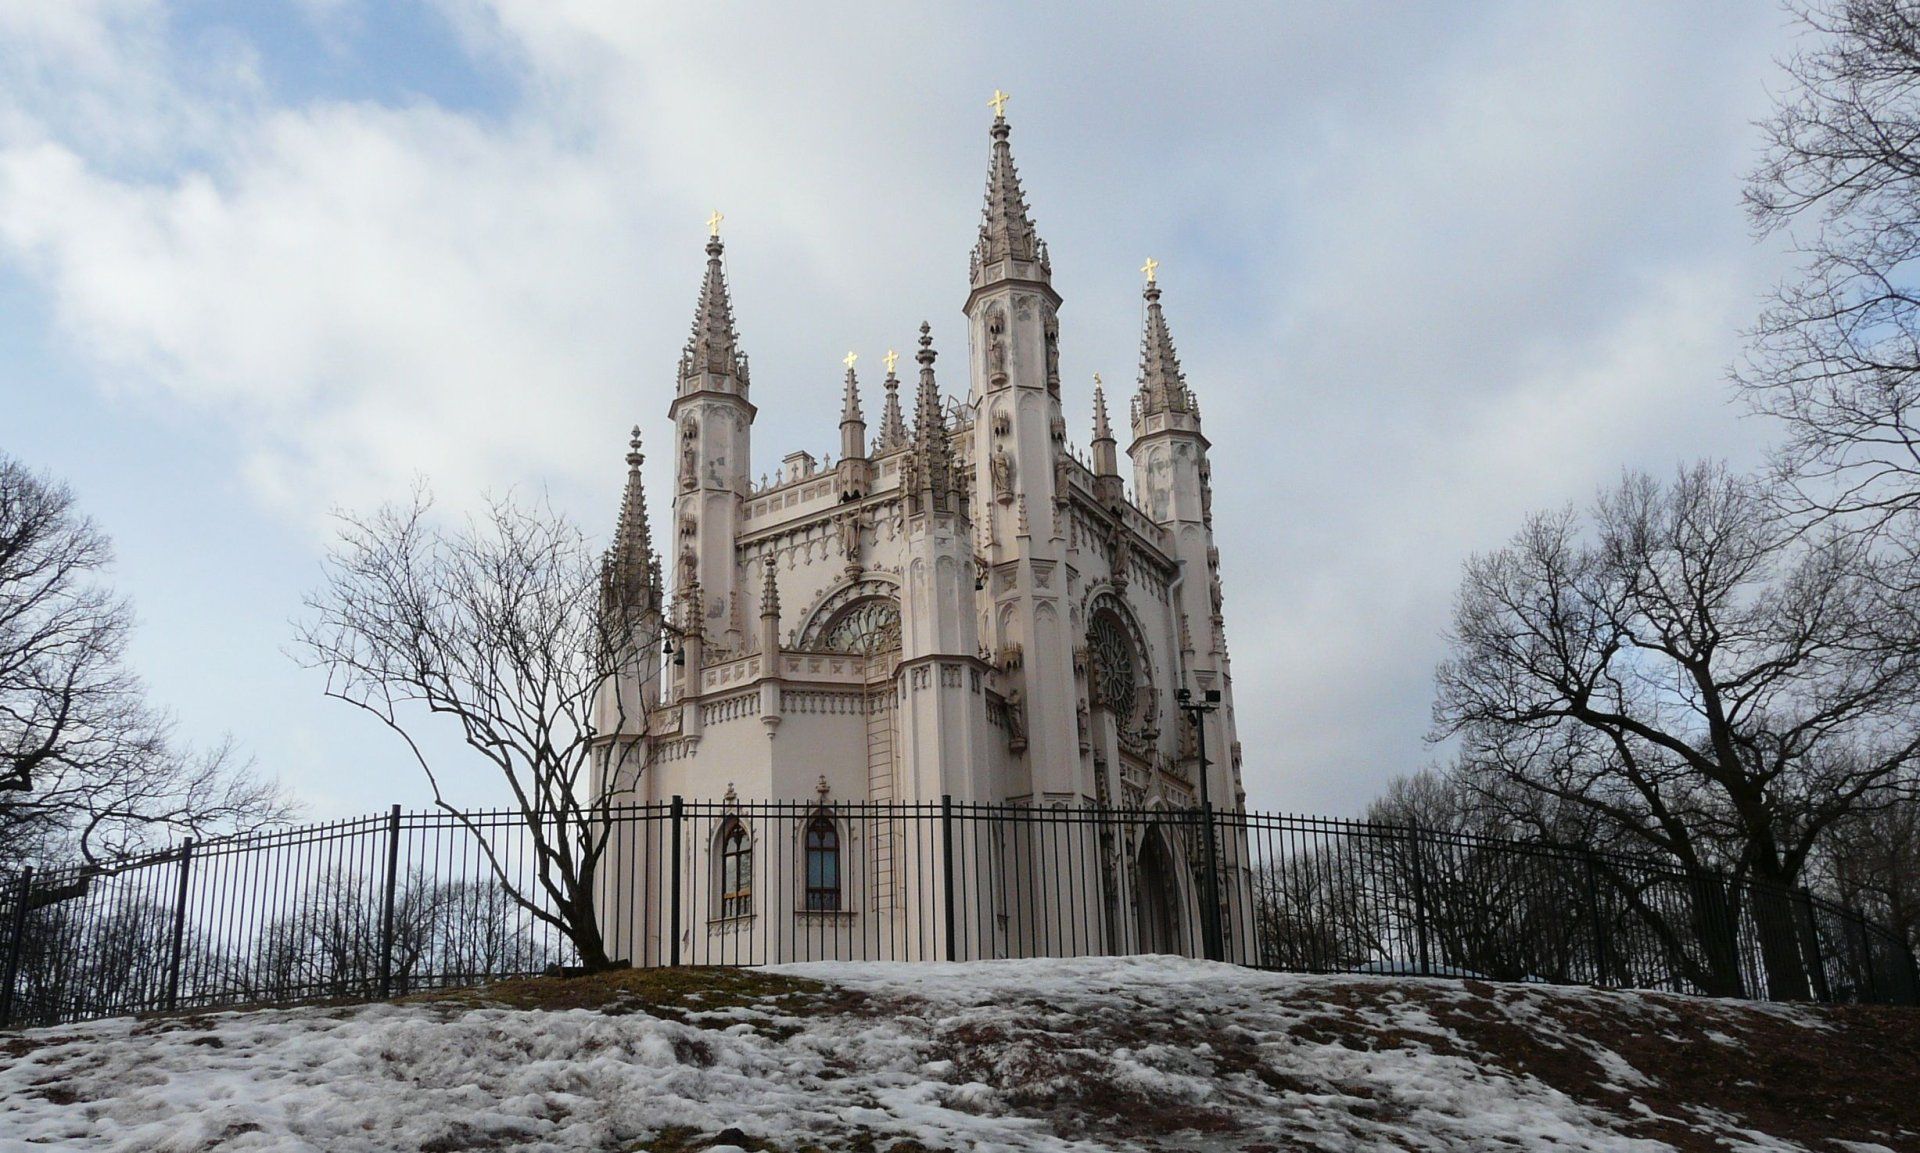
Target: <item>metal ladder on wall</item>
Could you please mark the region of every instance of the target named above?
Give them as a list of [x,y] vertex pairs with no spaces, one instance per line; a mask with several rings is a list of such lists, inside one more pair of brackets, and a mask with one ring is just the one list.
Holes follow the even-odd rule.
[[[866,660],[865,675],[868,799],[875,804],[892,804],[896,799],[894,669],[899,655],[895,651],[872,654]],[[899,893],[897,852],[898,837],[892,820],[880,819],[871,830],[872,873],[870,895],[874,909],[896,908]]]

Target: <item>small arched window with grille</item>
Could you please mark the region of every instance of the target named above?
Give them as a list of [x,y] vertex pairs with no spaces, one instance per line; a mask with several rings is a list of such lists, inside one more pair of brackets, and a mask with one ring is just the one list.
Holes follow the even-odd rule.
[[806,887],[804,897],[806,910],[810,912],[839,912],[842,907],[841,896],[840,839],[834,821],[827,813],[817,813],[806,824],[804,840]]
[[744,824],[736,820],[730,822],[721,833],[719,841],[720,877],[720,916],[725,917],[740,917],[752,914],[752,846]]

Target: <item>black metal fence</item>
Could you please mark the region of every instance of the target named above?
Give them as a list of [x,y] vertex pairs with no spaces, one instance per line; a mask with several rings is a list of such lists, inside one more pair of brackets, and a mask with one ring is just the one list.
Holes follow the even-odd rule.
[[[639,965],[753,965],[820,959],[916,961],[1170,951],[1265,968],[1627,986],[1763,999],[1920,1003],[1920,974],[1905,941],[1854,912],[1815,897],[1621,855],[1356,822],[1253,813],[946,803],[917,805],[682,802],[615,810],[594,891],[609,955]],[[547,913],[528,834],[517,813],[402,813],[197,843],[102,868],[67,867],[0,875],[0,1024],[30,1025],[141,1011],[385,996],[541,972],[577,960],[565,934],[509,894],[509,885]],[[1210,835],[1217,869],[1204,868]]]

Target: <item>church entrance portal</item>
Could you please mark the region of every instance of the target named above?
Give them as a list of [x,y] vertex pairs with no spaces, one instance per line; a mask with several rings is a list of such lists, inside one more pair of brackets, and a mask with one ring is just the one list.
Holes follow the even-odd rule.
[[1138,949],[1148,953],[1185,955],[1177,880],[1178,874],[1163,831],[1157,826],[1149,826],[1144,834],[1135,869],[1135,905]]

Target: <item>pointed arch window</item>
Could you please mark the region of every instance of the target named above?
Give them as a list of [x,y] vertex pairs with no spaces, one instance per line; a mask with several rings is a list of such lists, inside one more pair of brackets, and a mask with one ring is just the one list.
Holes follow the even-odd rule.
[[745,825],[734,819],[721,832],[719,839],[720,885],[720,916],[725,917],[740,917],[750,915],[753,910],[752,878],[753,874],[752,847]]
[[806,825],[804,837],[805,867],[805,909],[809,912],[839,912],[842,907],[841,897],[840,840],[836,825],[830,815],[823,812],[813,816]]

